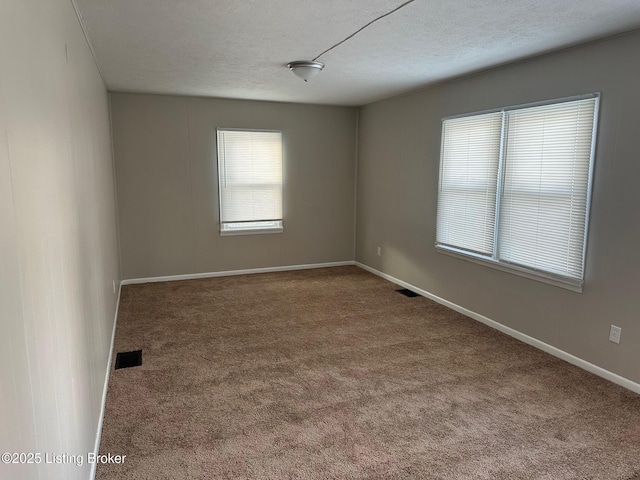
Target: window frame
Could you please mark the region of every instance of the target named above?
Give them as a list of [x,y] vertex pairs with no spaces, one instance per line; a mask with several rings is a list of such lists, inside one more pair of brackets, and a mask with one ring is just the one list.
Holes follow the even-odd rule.
[[[451,119],[465,118],[492,113],[503,113],[502,130],[498,163],[498,171],[493,252],[490,256],[438,242],[437,237],[438,230],[436,224],[436,236],[435,247],[438,252],[492,268],[580,293],[583,291],[586,268],[587,245],[595,164],[595,159],[599,121],[600,92],[586,94],[547,100],[443,117],[441,124],[441,143],[438,186],[438,204],[439,202],[443,171],[442,164],[444,148],[444,122]],[[572,102],[587,99],[595,99],[586,191],[585,224],[582,251],[582,278],[578,280],[572,278],[542,270],[526,267],[500,260],[499,255],[500,240],[499,230],[501,210],[501,203],[504,192],[504,174],[505,164],[509,160],[504,158],[506,149],[506,140],[508,133],[508,122],[506,118],[507,112],[522,109]]]
[[[216,166],[216,175],[218,194],[218,208],[219,232],[220,236],[252,235],[261,234],[274,234],[283,233],[284,229],[284,223],[285,207],[284,202],[285,194],[284,190],[285,168],[284,135],[281,130],[273,129],[240,128],[222,127],[217,127],[215,138]],[[276,133],[280,134],[281,148],[281,181],[280,185],[282,206],[282,218],[278,219],[270,219],[227,222],[223,222],[223,216],[222,212],[223,206],[221,182],[219,132],[241,132]],[[243,223],[254,225],[248,227],[244,227],[238,226]]]

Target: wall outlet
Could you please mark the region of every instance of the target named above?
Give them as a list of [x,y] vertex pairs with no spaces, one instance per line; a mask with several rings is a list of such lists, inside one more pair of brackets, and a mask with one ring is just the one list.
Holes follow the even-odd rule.
[[609,340],[617,344],[621,343],[620,342],[621,336],[621,327],[615,326],[616,325],[611,325],[610,331]]
[[115,295],[116,291],[116,282],[117,281],[113,280],[113,292]]
[[377,256],[381,256],[381,248],[379,245],[377,248]]

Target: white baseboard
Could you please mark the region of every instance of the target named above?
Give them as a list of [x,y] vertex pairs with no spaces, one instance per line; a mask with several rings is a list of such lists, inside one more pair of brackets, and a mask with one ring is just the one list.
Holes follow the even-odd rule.
[[489,318],[444,299],[424,290],[359,262],[355,262],[355,265],[376,275],[419,294],[469,317],[510,336],[581,368],[587,371],[621,386],[636,393],[640,394],[640,384],[632,381],[566,352],[504,325],[497,322]]
[[[105,379],[103,389],[102,401],[94,446],[94,453],[97,457],[99,453],[100,442],[106,403],[108,386],[110,375],[112,358],[114,346],[117,321],[119,309],[121,290],[121,284],[118,290],[118,294],[114,318],[114,322],[113,326],[109,352],[106,369]],[[90,475],[90,480],[94,480],[96,473],[97,463],[94,462],[91,466]]]
[[355,261],[343,261],[341,262],[336,262],[312,264],[296,265],[258,268],[252,269],[236,270],[226,271],[176,275],[128,279],[122,280],[121,285],[125,285],[160,282],[197,279],[219,277],[240,275],[262,273],[289,271],[311,269],[355,265]]

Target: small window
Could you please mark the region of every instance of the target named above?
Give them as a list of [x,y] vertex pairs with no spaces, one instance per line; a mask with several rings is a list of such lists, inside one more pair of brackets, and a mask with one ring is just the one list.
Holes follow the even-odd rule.
[[521,107],[506,108],[499,111],[443,119],[436,246],[441,251],[457,255],[519,274],[576,290],[582,290],[599,94]]
[[244,130],[217,128],[218,171],[221,235],[229,235],[267,233],[281,233],[283,229],[282,133],[278,131],[254,130]]

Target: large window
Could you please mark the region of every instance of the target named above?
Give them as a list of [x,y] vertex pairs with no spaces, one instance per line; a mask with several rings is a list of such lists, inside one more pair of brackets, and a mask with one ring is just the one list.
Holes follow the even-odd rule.
[[283,231],[282,133],[278,131],[254,130],[242,130],[217,128],[218,174],[220,210],[220,229],[222,235],[261,233],[278,233]]
[[447,118],[443,121],[436,245],[439,250],[520,274],[580,291],[583,283],[587,228],[599,95],[591,95],[522,107],[505,108],[499,111]]

